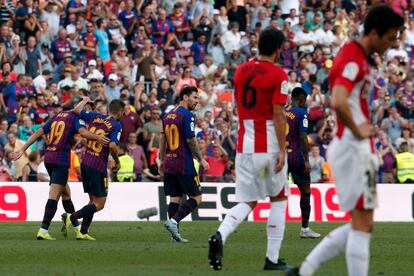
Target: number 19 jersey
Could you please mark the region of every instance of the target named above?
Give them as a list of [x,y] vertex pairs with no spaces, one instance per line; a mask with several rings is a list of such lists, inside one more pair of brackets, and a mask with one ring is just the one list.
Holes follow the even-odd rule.
[[[118,145],[121,134],[122,129],[121,125],[118,121],[113,118],[109,118],[106,116],[95,112],[91,112],[83,110],[80,115],[80,118],[84,120],[88,125],[88,130],[92,133],[98,135],[104,135],[109,138],[111,143],[112,142]],[[82,159],[81,165],[88,167],[105,174],[107,173],[107,168],[109,153],[109,147],[105,146],[94,140],[87,140],[87,143],[85,153]]]
[[74,138],[77,131],[82,128],[86,127],[84,123],[75,112],[71,111],[64,111],[59,113],[51,119],[43,126],[43,130],[47,137],[47,145],[44,157],[44,162],[47,163],[56,164],[64,166],[69,166],[70,152],[72,146],[74,142]]
[[194,165],[193,159],[193,155],[186,140],[195,137],[195,124],[194,115],[188,110],[183,107],[179,106],[163,117],[163,124],[162,131],[165,137],[167,146],[166,155],[164,162],[164,173],[167,173],[181,175],[197,175]]
[[251,60],[239,66],[236,72],[234,81],[235,83],[235,98],[237,103],[239,118],[239,123],[237,152],[242,153],[273,153],[279,151],[279,145],[274,127],[273,118],[273,105],[278,104],[285,105],[287,100],[288,90],[288,76],[280,67],[272,63],[264,61]]

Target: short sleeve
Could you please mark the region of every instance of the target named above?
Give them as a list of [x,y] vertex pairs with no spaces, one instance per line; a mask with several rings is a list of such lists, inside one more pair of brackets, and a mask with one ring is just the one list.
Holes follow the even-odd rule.
[[300,133],[307,133],[308,131],[308,117],[306,113],[304,111],[300,113],[299,122],[299,127]]
[[114,128],[111,132],[109,137],[111,142],[113,142],[118,145],[121,136],[122,128],[120,124],[116,124],[115,126],[114,124]]
[[80,114],[80,119],[85,121],[86,123],[90,123],[97,115],[101,115],[99,114],[98,113],[84,110],[82,110]]
[[80,119],[79,115],[78,117],[77,115],[74,119],[74,124],[76,131],[78,131],[82,128],[85,128],[86,126],[86,124],[84,120]]
[[281,69],[278,73],[279,78],[276,78],[277,83],[276,84],[275,90],[273,94],[272,104],[277,105],[275,104],[285,105],[287,101],[288,93],[288,75],[282,70]]
[[44,133],[47,134],[50,132],[51,125],[53,120],[52,119],[50,120],[44,124],[42,128],[43,128]]
[[343,86],[347,89],[349,93],[351,93],[356,83],[361,79],[362,73],[362,69],[360,65],[356,61],[352,60],[349,60],[342,63],[338,64],[338,68],[333,68],[332,71],[337,73],[335,75],[331,77],[332,84],[332,88],[338,85],[342,85]]
[[193,115],[191,114],[185,114],[183,119],[183,123],[184,137],[187,139],[195,137],[195,120]]

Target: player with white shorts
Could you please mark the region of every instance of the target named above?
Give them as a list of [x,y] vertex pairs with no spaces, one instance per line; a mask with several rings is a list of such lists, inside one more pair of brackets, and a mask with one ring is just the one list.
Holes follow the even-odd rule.
[[219,271],[222,267],[223,245],[229,236],[251,212],[255,207],[258,201],[270,197],[270,211],[267,226],[267,250],[264,270],[281,270],[286,268],[286,264],[279,259],[279,252],[283,238],[285,223],[285,216],[287,200],[286,196],[289,192],[287,177],[286,131],[286,119],[284,107],[287,101],[288,89],[287,74],[280,67],[274,64],[279,59],[280,47],[284,40],[283,33],[275,29],[266,29],[261,33],[259,41],[259,57],[238,66],[234,79],[235,85],[235,98],[237,103],[239,115],[239,123],[236,162],[236,199],[239,203],[229,211],[215,234],[209,238],[209,262],[212,268]]
[[286,275],[313,275],[322,264],[344,252],[346,256],[348,275],[355,276],[363,276],[368,275],[370,254],[370,241],[373,228],[373,210],[376,206],[375,174],[379,164],[374,144],[375,127],[371,123],[369,103],[369,94],[371,90],[370,65],[369,58],[374,53],[381,55],[393,44],[397,43],[397,37],[403,26],[405,20],[388,6],[380,5],[372,8],[365,18],[363,35],[356,41],[352,41],[345,44],[336,56],[329,75],[329,83],[332,91],[331,104],[336,113],[338,128],[335,138],[329,146],[327,156],[335,178],[336,190],[342,211],[350,211],[351,217],[351,222],[337,228],[328,234],[310,253],[300,267],[287,271]]

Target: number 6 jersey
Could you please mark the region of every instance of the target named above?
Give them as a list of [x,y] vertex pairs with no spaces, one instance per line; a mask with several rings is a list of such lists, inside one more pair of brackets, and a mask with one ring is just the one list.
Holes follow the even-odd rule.
[[235,84],[235,98],[237,103],[239,118],[239,126],[238,135],[237,152],[242,153],[270,153],[279,151],[279,145],[274,127],[273,118],[273,105],[277,104],[284,105],[286,104],[288,92],[288,76],[283,69],[272,63],[264,61],[251,60],[239,66],[236,72],[234,80]]
[[[92,133],[98,135],[104,135],[109,138],[111,143],[112,142],[118,145],[121,134],[122,128],[120,123],[115,119],[95,112],[91,112],[82,110],[80,114],[80,118],[85,121],[88,125],[88,130]],[[81,165],[88,167],[105,174],[107,173],[107,169],[109,153],[109,147],[103,145],[95,140],[87,140],[87,143],[85,153],[82,159]]]
[[164,173],[168,173],[182,175],[197,175],[194,165],[192,153],[186,140],[195,137],[195,124],[194,115],[188,110],[182,106],[178,106],[171,111],[171,112],[164,116],[163,121],[162,133],[164,133],[167,145],[166,156],[164,162]]
[[47,145],[44,158],[44,162],[47,163],[56,164],[64,166],[69,166],[70,152],[72,146],[74,142],[74,138],[77,131],[82,128],[86,127],[84,123],[75,112],[71,111],[62,111],[55,116],[51,119],[43,126],[43,130],[47,137]]

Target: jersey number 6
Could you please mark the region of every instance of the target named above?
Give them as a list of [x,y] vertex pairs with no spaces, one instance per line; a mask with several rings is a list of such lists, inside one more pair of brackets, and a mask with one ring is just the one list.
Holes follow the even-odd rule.
[[242,98],[242,102],[243,106],[247,109],[254,107],[256,104],[256,94],[257,92],[255,87],[249,85],[254,78],[254,76],[250,76],[247,80],[247,81],[243,90]]

